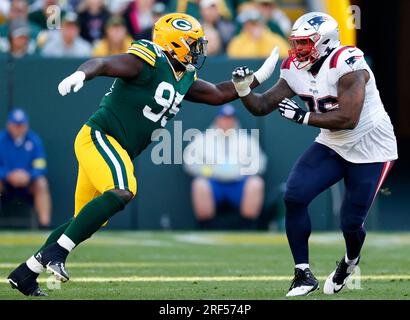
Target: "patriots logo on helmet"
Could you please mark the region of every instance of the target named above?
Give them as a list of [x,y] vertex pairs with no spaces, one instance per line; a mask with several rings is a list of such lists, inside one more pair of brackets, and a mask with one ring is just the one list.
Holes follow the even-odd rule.
[[328,20],[328,18],[324,16],[317,16],[307,21],[311,26],[317,30],[320,26],[321,24]]
[[346,64],[352,68],[353,68],[353,66],[357,60],[358,61],[361,57],[362,59],[362,56],[353,56],[349,57],[349,58],[345,60]]

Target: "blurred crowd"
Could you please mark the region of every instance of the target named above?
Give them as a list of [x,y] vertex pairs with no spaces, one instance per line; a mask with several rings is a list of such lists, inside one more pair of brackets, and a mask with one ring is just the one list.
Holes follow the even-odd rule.
[[16,58],[32,55],[38,55],[46,57],[77,57],[106,56],[125,52],[132,40],[143,39],[151,39],[152,27],[159,17],[170,12],[185,12],[195,17],[202,23],[208,42],[208,56],[225,55],[234,58],[260,58],[268,56],[274,46],[279,45],[281,57],[286,57],[288,48],[287,37],[291,27],[291,21],[280,8],[276,0],[254,0],[250,1],[238,0],[0,0],[0,52],[9,53]]

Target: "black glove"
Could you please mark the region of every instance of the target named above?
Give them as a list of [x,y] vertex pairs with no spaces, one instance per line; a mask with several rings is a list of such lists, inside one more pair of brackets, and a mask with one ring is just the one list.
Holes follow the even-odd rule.
[[310,112],[307,112],[300,108],[298,104],[295,101],[288,98],[284,98],[279,104],[279,111],[282,117],[284,117],[290,120],[300,124],[308,124],[308,120]]

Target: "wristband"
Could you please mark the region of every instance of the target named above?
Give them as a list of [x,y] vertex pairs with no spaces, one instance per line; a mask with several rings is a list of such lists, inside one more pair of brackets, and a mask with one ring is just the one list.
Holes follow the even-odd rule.
[[307,112],[305,115],[304,119],[303,120],[303,125],[308,125],[308,123],[311,112]]

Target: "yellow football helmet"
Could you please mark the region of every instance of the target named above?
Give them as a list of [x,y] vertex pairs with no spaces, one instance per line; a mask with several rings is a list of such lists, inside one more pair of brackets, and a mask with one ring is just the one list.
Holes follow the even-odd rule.
[[201,68],[205,60],[207,52],[207,42],[201,24],[193,17],[187,14],[181,13],[170,13],[160,18],[155,24],[153,30],[153,42],[160,46],[172,56],[186,67],[191,65],[198,69]]

